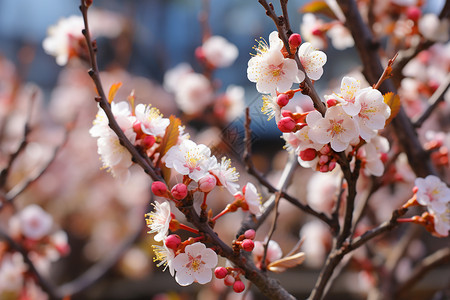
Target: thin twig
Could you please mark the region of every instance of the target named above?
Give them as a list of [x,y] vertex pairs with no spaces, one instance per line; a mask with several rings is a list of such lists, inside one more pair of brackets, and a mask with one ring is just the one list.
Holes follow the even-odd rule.
[[250,126],[251,120],[249,112],[249,108],[246,109],[245,136],[244,140],[246,147],[244,151],[244,161],[246,165],[247,171],[249,174],[254,176],[259,182],[261,184],[267,188],[270,193],[281,192],[281,197],[285,199],[289,202],[297,207],[306,213],[314,216],[318,218],[330,226],[333,230],[337,229],[336,223],[329,217],[323,213],[316,211],[307,204],[303,204],[297,199],[286,193],[287,192],[280,191],[267,181],[264,176],[260,174],[260,172],[256,170],[251,159],[251,130]]
[[33,176],[31,176],[22,182],[13,187],[5,196],[6,202],[11,202],[23,192],[28,188],[28,186],[38,180],[47,170],[50,166],[55,160],[61,148],[64,147],[68,140],[72,127],[66,128],[62,142],[56,147],[54,149],[52,155],[47,163],[42,167],[40,171]]
[[412,287],[430,271],[435,268],[449,263],[450,261],[450,248],[444,248],[435,252],[424,259],[419,263],[411,273],[411,276],[403,283],[399,287],[396,292],[396,299],[401,295],[411,291]]
[[11,154],[7,165],[0,173],[0,188],[3,188],[5,186],[9,173],[11,170],[12,166],[16,159],[19,155],[26,147],[28,143],[28,137],[31,130],[30,127],[30,121],[34,102],[37,95],[37,90],[33,90],[30,99],[30,104],[27,113],[22,140],[19,145],[15,152]]
[[156,173],[149,158],[141,154],[128,139],[116,121],[105,93],[100,78],[96,55],[97,50],[95,41],[93,42],[90,35],[87,11],[88,13],[88,8],[85,4],[85,0],[81,0],[80,9],[82,13],[85,27],[83,30],[83,34],[86,40],[89,52],[91,68],[88,72],[96,87],[99,97],[96,98],[100,106],[104,111],[107,116],[109,122],[109,126],[117,135],[121,144],[129,151],[133,158],[133,161],[141,166],[146,173],[155,181],[163,181],[162,177]]
[[450,74],[447,74],[447,76],[440,86],[438,88],[429,99],[428,102],[429,106],[428,107],[422,115],[413,122],[413,126],[416,128],[420,128],[422,125],[428,118],[437,107],[444,99],[444,95],[448,89],[450,85]]
[[266,269],[266,265],[265,260],[266,262],[267,253],[270,241],[276,229],[279,213],[278,209],[279,205],[279,202],[281,195],[278,191],[275,195],[274,209],[275,209],[274,215],[274,219],[268,234],[267,239],[264,245],[264,250],[261,269],[264,270]]

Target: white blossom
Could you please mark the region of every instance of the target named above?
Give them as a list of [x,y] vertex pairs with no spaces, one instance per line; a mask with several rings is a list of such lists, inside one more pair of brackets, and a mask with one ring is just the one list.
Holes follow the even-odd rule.
[[239,185],[237,182],[239,177],[239,173],[237,172],[235,167],[231,167],[231,160],[225,158],[227,157],[222,157],[221,162],[217,162],[217,160],[213,161],[213,165],[209,168],[209,172],[217,178],[218,184],[224,186],[230,193],[234,195],[239,190]]
[[213,90],[209,80],[203,75],[198,73],[186,73],[181,79],[178,83],[175,92],[175,99],[177,104],[182,111],[187,114],[194,114],[203,111],[206,106],[210,104],[213,100]]
[[368,142],[361,147],[358,156],[364,157],[365,159],[364,169],[368,175],[382,176],[384,172],[384,164],[381,158],[381,154],[389,152],[389,143],[387,139],[383,137],[377,135]]
[[391,113],[390,107],[385,103],[382,94],[377,90],[369,87],[359,91],[356,97],[356,101],[360,104],[361,108],[360,112],[353,118],[357,121],[360,131],[360,135],[364,140],[368,141],[376,135],[378,129],[383,129],[385,125],[386,121],[389,117]]
[[39,206],[35,204],[31,204],[18,213],[18,217],[21,233],[27,238],[35,240],[38,240],[48,235],[52,229],[53,223],[53,218]]
[[185,252],[177,255],[172,261],[172,265],[176,272],[175,278],[178,284],[182,286],[186,286],[191,284],[195,281],[201,284],[205,284],[211,281],[212,277],[212,269],[217,265],[218,259],[217,255],[211,248],[207,248],[203,243],[197,242],[185,247]]
[[432,175],[428,175],[427,177],[423,178],[416,178],[415,185],[418,189],[416,194],[417,198],[417,202],[422,205],[427,206],[437,213],[441,213],[445,212],[448,208],[448,204],[450,201],[450,188],[446,187],[448,186],[436,176]]
[[321,28],[324,24],[324,22],[311,13],[305,13],[302,18],[302,22],[300,26],[300,32],[303,39],[308,42],[312,44],[314,48],[319,49],[323,49],[327,46],[324,38],[322,34],[316,34],[317,31],[321,32]]
[[196,181],[208,173],[208,167],[215,158],[211,157],[211,150],[206,146],[202,144],[198,145],[194,142],[190,140],[183,140],[180,145],[174,146],[170,148],[165,157],[165,163],[168,168],[174,168],[179,173],[183,175],[189,175],[190,178]]
[[163,85],[165,89],[171,92],[175,92],[177,89],[184,76],[186,75],[194,72],[191,66],[187,63],[181,63],[179,64],[173,68],[167,71],[164,75]]
[[[19,293],[23,287],[24,279],[24,273],[26,272],[27,268],[26,264],[24,263],[22,255],[17,252],[12,253],[4,253],[0,261],[0,298],[7,294],[11,295],[11,293],[17,294],[18,299],[19,297]],[[7,299],[9,297],[5,296]]]
[[431,208],[428,209],[431,215],[433,215],[434,221],[434,228],[437,233],[441,236],[445,237],[448,236],[450,229],[450,204],[448,201],[445,210],[441,212],[437,212],[435,211]]
[[305,70],[308,77],[313,80],[319,80],[323,73],[323,67],[327,60],[327,57],[325,53],[319,50],[314,49],[311,43],[305,41],[300,47],[298,51],[298,56]]
[[247,183],[243,188],[244,197],[247,204],[249,208],[250,213],[257,215],[261,213],[261,208],[262,210],[261,203],[261,197],[256,188],[252,183]]
[[227,67],[231,65],[235,60],[238,56],[238,48],[234,44],[230,43],[224,38],[220,36],[211,36],[203,43],[202,47],[203,53],[208,62],[217,67]]
[[145,214],[147,226],[151,229],[148,233],[158,233],[154,236],[154,240],[159,242],[164,240],[168,233],[170,222],[172,218],[171,213],[170,204],[166,201],[161,203],[159,202],[152,203],[154,209],[152,212]]
[[448,19],[444,18],[440,20],[437,15],[429,13],[431,14],[426,14],[422,16],[419,20],[419,32],[425,37],[430,40],[440,42],[444,42],[448,41],[449,37],[449,31],[448,29],[450,25]]
[[141,129],[145,134],[163,137],[165,133],[166,127],[170,124],[170,120],[168,118],[164,118],[158,109],[150,105],[138,104],[135,108],[136,119],[141,123]]
[[354,41],[352,36],[350,32],[346,27],[341,24],[335,24],[327,31],[327,35],[330,37],[333,47],[338,50],[342,50],[353,47],[354,45]]
[[[269,263],[278,260],[282,257],[282,250],[278,243],[274,240],[270,240],[267,247],[266,262]],[[259,241],[255,241],[254,244],[254,248],[252,252],[255,258],[260,261],[262,260],[264,254],[264,250],[265,246],[263,242]]]
[[333,106],[326,111],[325,118],[317,111],[313,111],[309,113],[306,119],[307,123],[310,127],[309,136],[314,142],[324,144],[331,143],[331,147],[334,151],[339,152],[344,151],[349,145],[352,140],[359,135],[358,127],[355,121],[338,106]]
[[164,271],[169,267],[169,271],[172,277],[174,274],[173,260],[175,257],[173,250],[168,248],[163,244],[163,246],[156,245],[152,245],[154,255],[155,255],[153,260],[154,262],[159,261],[156,265],[157,267],[164,266],[163,272]]
[[278,36],[278,32],[275,31],[270,34],[269,38],[270,48],[265,41],[261,41],[256,49],[257,54],[250,59],[248,63],[247,74],[249,80],[256,83],[257,92],[275,95],[276,91],[285,92],[290,89],[294,82],[298,83],[304,80],[304,73],[298,69],[295,60],[289,58],[285,58],[281,52],[283,45],[282,41]]
[[277,124],[281,118],[281,109],[277,102],[276,101],[276,96],[270,95],[265,95],[262,97],[263,103],[263,105],[261,109],[261,112],[268,116],[268,121],[272,119],[274,117]]
[[346,113],[351,116],[355,116],[360,112],[361,108],[361,104],[356,101],[356,95],[360,88],[360,81],[352,77],[346,76],[341,80],[340,94],[333,93],[335,94],[325,96],[326,100],[332,99],[338,101]]

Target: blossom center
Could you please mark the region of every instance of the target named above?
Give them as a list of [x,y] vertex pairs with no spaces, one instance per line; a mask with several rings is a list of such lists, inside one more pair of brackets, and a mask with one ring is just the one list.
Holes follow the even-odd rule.
[[330,120],[331,127],[326,131],[330,132],[330,130],[333,137],[338,134],[343,133],[341,132],[345,131],[344,127],[342,126],[343,120],[336,121],[332,120]]
[[191,269],[195,272],[197,272],[200,268],[202,264],[206,264],[201,260],[201,255],[195,256],[197,257],[191,257],[193,256],[189,255],[189,261],[186,267]]

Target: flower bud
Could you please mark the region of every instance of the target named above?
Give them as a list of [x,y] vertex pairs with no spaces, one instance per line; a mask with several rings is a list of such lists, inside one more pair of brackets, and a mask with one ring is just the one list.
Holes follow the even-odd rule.
[[332,161],[328,164],[328,168],[330,172],[331,171],[336,167],[336,161]]
[[234,284],[233,285],[233,289],[236,293],[240,293],[244,291],[245,290],[245,286],[243,282],[239,280],[237,282],[236,280]]
[[168,196],[167,195],[168,190],[166,185],[162,182],[160,181],[156,181],[152,183],[151,189],[154,195],[164,197]]
[[200,61],[204,61],[206,58],[202,47],[197,47],[195,50],[195,54],[196,58]]
[[214,273],[216,277],[216,278],[221,279],[225,278],[228,274],[228,270],[224,267],[217,267],[214,272]]
[[277,96],[277,104],[281,107],[282,107],[286,106],[289,102],[290,99],[288,95],[283,93],[282,93]]
[[142,130],[141,123],[140,121],[136,121],[133,125],[133,130],[136,134],[136,138],[139,139],[141,138],[143,134],[144,134]]
[[328,107],[331,107],[337,105],[339,103],[338,100],[334,99],[328,99],[326,102]]
[[174,234],[170,234],[172,235],[167,236],[164,243],[165,243],[166,247],[175,251],[177,250],[181,243],[181,239],[178,235]]
[[302,41],[300,34],[296,33],[292,34],[291,34],[289,38],[289,45],[294,48],[295,48],[299,47]]
[[288,117],[283,117],[285,118],[281,118],[277,125],[280,130],[281,131],[285,133],[292,132],[296,125],[296,123],[292,118]]
[[291,111],[287,110],[281,110],[281,115],[284,117],[289,117],[293,118],[293,113]]
[[244,235],[246,239],[250,239],[252,240],[254,239],[256,234],[255,230],[252,229],[248,229],[250,230],[245,231]]
[[210,175],[212,174],[207,174],[198,181],[198,186],[200,191],[206,193],[210,192],[216,185],[217,181],[215,177],[216,176]]
[[241,247],[244,251],[251,252],[254,248],[254,242],[250,239],[244,239],[241,243]]
[[148,135],[142,140],[141,145],[145,148],[150,148],[154,145],[155,141],[155,137],[152,135]]
[[320,165],[319,171],[324,173],[329,171],[329,169],[328,165],[322,165],[321,167]]
[[224,284],[228,286],[232,286],[234,284],[235,280],[235,278],[231,275],[227,275],[224,279]]
[[319,152],[322,154],[326,155],[326,154],[330,153],[331,149],[329,145],[327,144],[325,145],[321,148]]
[[409,19],[415,22],[417,22],[419,19],[422,13],[419,7],[411,6],[407,8],[406,14]]
[[299,153],[300,158],[304,161],[309,161],[313,160],[316,156],[317,154],[316,150],[315,150],[311,148],[307,148]]
[[326,164],[329,160],[329,156],[325,155],[321,155],[319,158],[319,164],[322,165]]
[[180,200],[184,199],[187,195],[188,190],[186,185],[182,183],[178,183],[180,184],[176,184],[172,189],[171,192],[173,196],[176,200]]

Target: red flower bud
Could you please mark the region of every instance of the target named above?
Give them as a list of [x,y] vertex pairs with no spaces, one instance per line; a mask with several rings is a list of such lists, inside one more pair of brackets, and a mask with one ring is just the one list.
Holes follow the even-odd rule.
[[142,140],[141,145],[145,148],[150,148],[154,145],[155,141],[155,137],[152,135],[148,135]]
[[296,33],[293,33],[289,38],[289,45],[294,48],[295,48],[299,47],[302,41],[300,34]]
[[317,151],[311,148],[309,148],[302,151],[300,151],[299,155],[302,160],[305,161],[310,161],[314,159],[317,155]]
[[254,249],[254,242],[250,239],[244,239],[241,244],[241,248],[245,251],[250,252]]
[[187,195],[188,190],[186,185],[182,183],[179,183],[174,186],[171,191],[172,194],[175,199],[180,200],[184,199]]
[[168,190],[166,185],[162,182],[160,181],[156,181],[152,183],[151,189],[154,195],[164,197],[168,196],[167,195]]
[[281,118],[277,125],[280,130],[281,131],[285,133],[292,132],[296,125],[296,123],[292,118],[288,117],[283,117],[285,118]]
[[167,236],[165,240],[165,245],[168,246],[166,247],[175,251],[177,250],[181,243],[181,239],[178,235],[174,234],[170,234],[172,235]]
[[231,275],[227,275],[224,279],[224,284],[228,286],[232,286],[234,284],[235,280],[235,278]]
[[226,268],[222,267],[217,267],[214,272],[214,273],[216,277],[216,278],[221,279],[225,278],[228,274],[228,270]]
[[277,96],[277,104],[281,107],[282,107],[286,106],[289,102],[290,99],[288,95],[283,93],[282,93]]
[[335,99],[328,99],[326,102],[328,107],[331,107],[337,105],[339,102]]
[[237,281],[233,284],[233,289],[236,293],[240,293],[244,291],[245,290],[245,286],[243,282],[239,280]]
[[416,22],[418,21],[422,13],[420,9],[420,8],[413,6],[409,7],[408,6],[406,13],[407,17],[413,21]]

